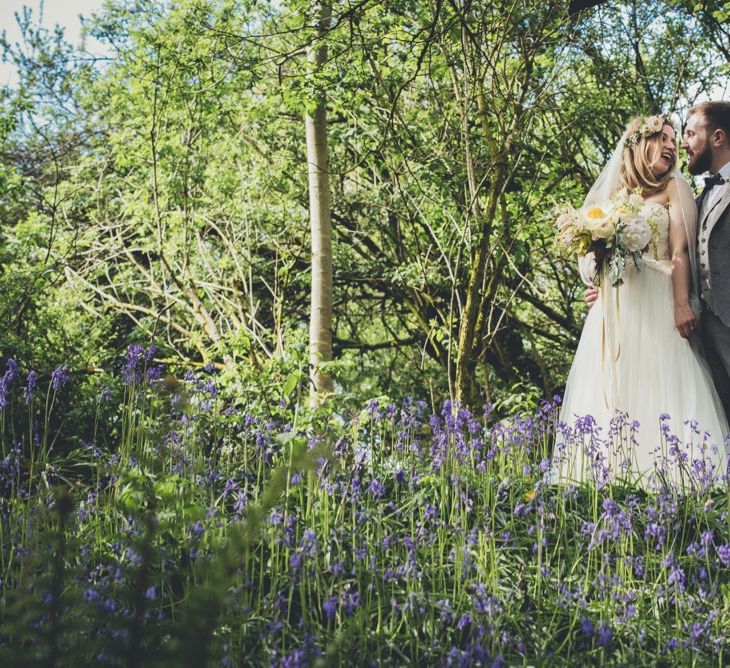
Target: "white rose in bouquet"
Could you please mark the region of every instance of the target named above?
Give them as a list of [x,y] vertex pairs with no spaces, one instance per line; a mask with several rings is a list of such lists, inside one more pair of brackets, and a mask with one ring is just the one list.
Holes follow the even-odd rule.
[[622,231],[622,238],[624,247],[630,252],[637,252],[641,251],[650,243],[652,236],[652,231],[646,220],[639,218],[633,218],[624,223]]

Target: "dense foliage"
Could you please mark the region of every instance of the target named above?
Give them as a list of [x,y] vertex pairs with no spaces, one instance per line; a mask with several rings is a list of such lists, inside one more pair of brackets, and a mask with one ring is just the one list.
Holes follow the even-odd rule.
[[698,7],[676,3],[604,3],[572,15],[568,3],[345,3],[333,5],[326,62],[313,81],[302,53],[317,38],[308,4],[193,0],[167,2],[110,1],[88,25],[89,32],[109,45],[110,57],[97,62],[64,43],[62,33],[36,27],[31,13],[22,18],[25,43],[5,46],[5,58],[19,67],[19,85],[0,95],[0,190],[2,281],[0,352],[46,370],[63,359],[75,370],[103,367],[130,342],[157,341],[163,358],[191,364],[211,362],[249,372],[284,360],[305,341],[309,310],[309,229],[303,117],[318,90],[327,89],[334,245],[334,371],[338,392],[351,396],[429,392],[435,397],[456,396],[476,406],[486,398],[498,404],[511,396],[524,403],[559,391],[581,322],[580,292],[574,269],[556,256],[548,214],[555,200],[579,201],[628,117],[642,111],[680,112],[699,95],[711,94],[725,78],[721,4]]

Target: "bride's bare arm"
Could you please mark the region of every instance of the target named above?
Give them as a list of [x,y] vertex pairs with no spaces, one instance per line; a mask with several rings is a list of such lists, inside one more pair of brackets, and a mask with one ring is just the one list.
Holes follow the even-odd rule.
[[675,324],[681,336],[688,338],[693,332],[696,325],[696,317],[690,303],[690,287],[691,275],[688,248],[687,235],[679,189],[688,185],[673,178],[667,188],[669,199],[669,242],[671,258],[671,273],[673,288]]

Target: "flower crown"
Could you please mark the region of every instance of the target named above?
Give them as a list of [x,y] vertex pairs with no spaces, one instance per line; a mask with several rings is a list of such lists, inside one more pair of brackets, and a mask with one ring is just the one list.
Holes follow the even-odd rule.
[[642,138],[647,138],[660,132],[664,124],[669,124],[669,121],[662,115],[651,116],[645,117],[638,129],[631,134],[627,136],[624,146],[626,147],[633,146],[639,143]]

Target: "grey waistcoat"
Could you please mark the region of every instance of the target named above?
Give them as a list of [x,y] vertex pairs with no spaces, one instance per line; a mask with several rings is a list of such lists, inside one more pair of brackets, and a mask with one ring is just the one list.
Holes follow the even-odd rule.
[[698,222],[698,248],[700,247],[699,240],[703,234],[708,235],[708,242],[707,257],[699,257],[700,263],[705,263],[709,271],[710,285],[709,293],[706,284],[702,277],[702,270],[698,264],[698,272],[700,280],[700,289],[703,297],[710,306],[712,310],[726,326],[730,327],[730,183],[726,183],[721,186],[717,186],[722,192],[716,193],[711,206],[702,212],[702,204],[703,196],[697,199],[699,215]]

